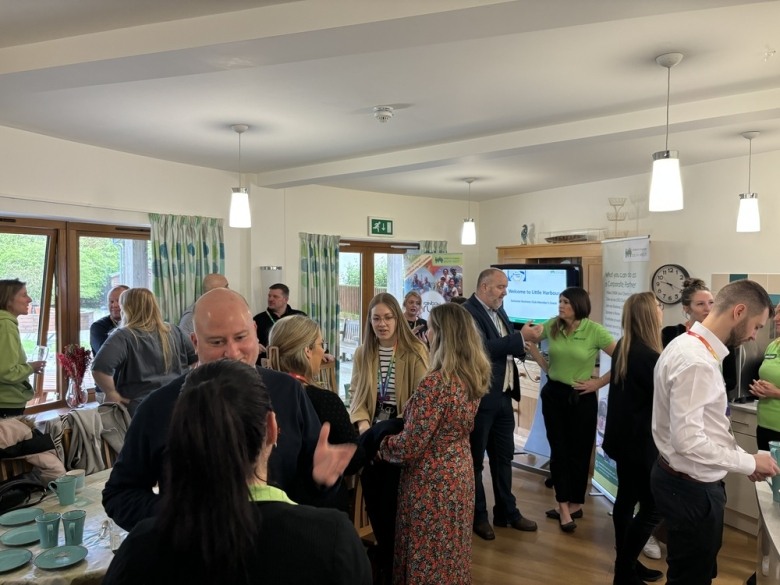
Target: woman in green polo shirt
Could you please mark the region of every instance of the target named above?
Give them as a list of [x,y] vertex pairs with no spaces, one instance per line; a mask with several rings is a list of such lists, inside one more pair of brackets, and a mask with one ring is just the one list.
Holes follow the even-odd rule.
[[759,450],[769,450],[769,441],[780,441],[780,312],[780,304],[775,309],[774,323],[777,337],[766,347],[764,359],[758,371],[759,379],[750,384],[750,391],[759,398],[757,409],[757,428],[756,439]]
[[600,324],[590,320],[591,305],[588,293],[580,287],[569,287],[559,295],[559,314],[545,323],[542,338],[548,340],[549,363],[532,347],[528,348],[548,375],[548,381],[541,391],[542,411],[551,452],[550,469],[558,507],[547,512],[548,517],[559,520],[561,530],[572,533],[576,527],[573,518],[581,517],[586,490],[590,459],[596,434],[598,402],[597,391],[609,382],[609,371],[599,378],[591,377],[600,349],[611,356],[616,343],[607,330]]

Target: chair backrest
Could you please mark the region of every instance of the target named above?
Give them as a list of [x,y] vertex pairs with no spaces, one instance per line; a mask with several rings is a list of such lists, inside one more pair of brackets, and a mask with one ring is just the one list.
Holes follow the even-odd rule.
[[322,363],[319,376],[319,385],[333,392],[338,393],[338,388],[336,380],[336,362],[334,361]]

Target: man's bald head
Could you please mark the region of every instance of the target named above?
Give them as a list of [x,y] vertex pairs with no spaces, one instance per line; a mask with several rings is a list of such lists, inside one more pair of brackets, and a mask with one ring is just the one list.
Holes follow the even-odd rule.
[[192,338],[200,363],[206,363],[220,359],[235,359],[251,365],[255,365],[259,352],[259,344],[251,311],[245,299],[237,292],[224,288],[216,288],[202,295],[197,301],[193,310],[194,331]]
[[204,293],[205,293],[218,288],[229,288],[228,281],[224,275],[216,273],[212,273],[205,276],[203,280],[202,287]]

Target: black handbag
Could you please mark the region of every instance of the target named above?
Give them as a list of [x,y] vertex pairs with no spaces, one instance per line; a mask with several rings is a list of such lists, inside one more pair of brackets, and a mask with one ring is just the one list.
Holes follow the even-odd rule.
[[18,475],[8,479],[0,483],[0,513],[4,513],[16,509],[29,507],[41,502],[46,495],[46,484],[43,482],[41,473],[39,469],[35,469]]

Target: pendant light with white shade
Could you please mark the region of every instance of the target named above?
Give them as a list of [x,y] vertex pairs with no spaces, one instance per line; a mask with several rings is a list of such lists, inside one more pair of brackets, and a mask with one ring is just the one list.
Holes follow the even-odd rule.
[[651,183],[649,198],[649,211],[653,212],[674,211],[683,209],[683,193],[680,170],[680,165],[677,151],[670,151],[668,147],[669,125],[670,91],[671,68],[679,63],[683,58],[683,53],[667,53],[657,57],[656,62],[661,66],[667,68],[667,92],[665,142],[665,150],[653,153],[653,163]]
[[743,137],[748,140],[749,144],[748,188],[746,193],[739,194],[739,206],[736,230],[738,232],[760,232],[760,216],[758,202],[758,194],[751,191],[752,159],[752,140],[761,133],[755,131],[741,133]]
[[232,191],[229,214],[229,226],[235,228],[251,228],[251,214],[248,196],[248,189],[245,187],[241,187],[241,135],[250,127],[245,124],[235,124],[230,127],[238,134],[238,172],[239,186],[232,188]]
[[468,195],[469,199],[468,204],[468,217],[464,221],[461,234],[461,245],[476,245],[476,225],[474,220],[471,216],[470,210],[471,196],[471,184],[477,179],[473,178],[468,178],[463,180],[468,184]]

